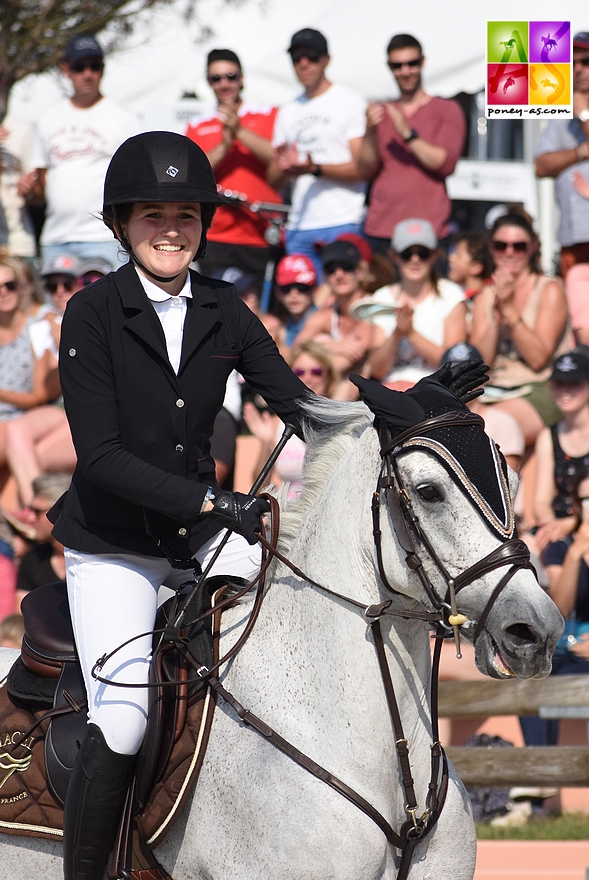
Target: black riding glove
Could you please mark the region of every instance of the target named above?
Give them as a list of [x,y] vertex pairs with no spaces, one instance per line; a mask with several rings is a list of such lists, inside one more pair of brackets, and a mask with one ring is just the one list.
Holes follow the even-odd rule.
[[270,503],[261,497],[223,490],[216,493],[213,499],[213,509],[205,514],[215,517],[221,521],[224,526],[244,536],[250,545],[254,545],[257,540],[254,532],[260,531],[260,516],[270,511]]
[[489,367],[480,360],[476,359],[471,359],[466,361],[453,363],[447,360],[435,373],[431,374],[430,378],[437,380],[461,400],[465,404],[484,393],[483,384],[488,381],[488,374]]

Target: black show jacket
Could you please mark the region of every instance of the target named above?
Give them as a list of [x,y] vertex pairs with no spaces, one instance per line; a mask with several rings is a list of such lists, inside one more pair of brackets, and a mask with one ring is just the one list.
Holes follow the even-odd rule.
[[68,303],[61,330],[60,373],[64,402],[78,459],[70,490],[50,510],[54,536],[67,547],[90,553],[128,552],[152,556],[163,555],[147,529],[161,539],[189,542],[192,553],[220,529],[217,521],[199,514],[208,485],[216,484],[209,442],[215,418],[223,403],[227,377],[235,367],[285,421],[301,427],[300,403],[310,392],[288,367],[260,321],[240,300],[233,285],[190,272],[193,299],[188,299],[180,367],[177,376],[169,363],[162,325],[132,265],[128,264],[75,295]]

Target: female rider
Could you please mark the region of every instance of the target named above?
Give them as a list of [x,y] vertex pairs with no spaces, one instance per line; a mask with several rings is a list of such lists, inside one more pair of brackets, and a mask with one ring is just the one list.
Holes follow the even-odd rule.
[[[148,132],[129,139],[114,154],[105,179],[103,218],[130,257],[129,263],[77,294],[68,305],[61,332],[60,370],[64,401],[78,460],[71,487],[50,512],[55,537],[65,545],[67,586],[75,638],[88,694],[88,727],[72,774],[64,809],[64,871],[66,880],[101,880],[111,848],[136,754],[145,735],[147,689],[120,689],[97,682],[90,673],[98,658],[137,635],[153,629],[159,586],[179,587],[195,561],[205,567],[228,525],[234,532],[211,573],[250,578],[257,572],[261,556],[253,534],[267,505],[262,499],[218,490],[209,445],[214,420],[222,405],[227,377],[235,367],[285,421],[300,426],[300,401],[310,393],[284,362],[262,324],[240,300],[232,284],[206,278],[189,269],[190,262],[205,254],[206,238],[217,205],[221,203],[210,164],[200,148],[184,136],[167,132]],[[102,676],[124,682],[147,682],[152,640],[147,637],[131,642],[103,666]]]

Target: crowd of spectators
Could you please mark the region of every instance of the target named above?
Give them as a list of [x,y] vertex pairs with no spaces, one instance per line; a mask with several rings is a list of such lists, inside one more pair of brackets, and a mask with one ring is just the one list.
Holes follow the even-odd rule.
[[[390,40],[385,58],[399,93],[395,100],[367,103],[358,93],[327,78],[330,60],[327,39],[308,27],[293,35],[287,50],[303,93],[282,108],[258,106],[243,98],[244,70],[233,49],[213,49],[205,67],[214,102],[190,122],[185,133],[206,151],[220,187],[241,197],[239,207],[219,207],[210,230],[208,252],[198,265],[201,271],[234,283],[242,299],[260,318],[295,372],[317,393],[338,399],[354,399],[357,390],[347,379],[352,370],[402,391],[449,359],[458,360],[479,354],[492,366],[488,392],[471,405],[485,417],[488,429],[514,467],[536,460],[539,466],[525,471],[529,503],[520,510],[523,528],[537,532],[535,550],[547,560],[550,584],[560,596],[566,572],[566,600],[557,599],[567,613],[574,605],[573,572],[588,558],[586,528],[580,516],[589,452],[589,251],[589,83],[589,34],[577,34],[573,51],[574,121],[549,121],[538,145],[537,176],[556,176],[561,218],[561,278],[543,275],[535,223],[518,205],[508,206],[489,231],[452,230],[445,181],[461,155],[467,126],[459,104],[427,94],[422,85],[423,50],[416,37],[399,33]],[[105,54],[94,36],[77,35],[66,44],[60,69],[73,90],[71,96],[43,112],[34,130],[8,115],[0,127],[0,203],[7,232],[0,254],[0,610],[11,634],[22,595],[46,581],[63,579],[63,549],[52,539],[45,512],[67,486],[76,454],[60,398],[58,353],[61,317],[69,299],[83,287],[118,267],[121,255],[100,217],[104,171],[118,145],[141,128],[138,120],[100,93]],[[277,417],[233,373],[211,443],[220,483],[231,488],[237,435],[248,431],[260,440],[260,461],[265,459],[283,429]],[[290,498],[299,492],[304,445],[294,437],[275,466],[274,479],[291,482]],[[290,205],[281,255],[266,234],[267,225],[254,207],[258,203]],[[45,220],[38,243],[27,207],[44,205]],[[271,309],[262,308],[262,282],[274,267]]]

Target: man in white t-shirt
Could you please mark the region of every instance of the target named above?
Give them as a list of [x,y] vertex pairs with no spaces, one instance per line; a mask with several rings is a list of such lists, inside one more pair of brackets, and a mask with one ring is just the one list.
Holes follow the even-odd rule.
[[39,119],[36,129],[32,154],[32,165],[36,170],[21,178],[20,189],[22,194],[33,193],[46,203],[46,217],[41,239],[43,261],[68,251],[82,258],[100,256],[117,265],[118,244],[100,218],[105,173],[112,156],[122,142],[139,131],[137,120],[109,99],[101,96],[100,85],[104,69],[104,55],[99,43],[91,35],[79,35],[70,39],[66,45],[60,70],[72,83],[74,94],[48,109]]
[[279,111],[274,132],[275,156],[268,168],[268,180],[273,186],[282,187],[292,184],[292,205],[286,229],[286,253],[302,253],[312,258],[320,275],[322,268],[315,244],[332,242],[345,232],[360,233],[364,214],[365,186],[358,174],[357,159],[365,128],[365,101],[354,91],[344,86],[330,82],[324,74],[330,60],[326,38],[318,31],[307,28],[293,35],[289,49],[295,73],[305,90],[302,95]]
[[19,181],[22,175],[30,172],[32,167],[30,161],[32,132],[30,126],[20,120],[7,116],[0,125],[0,203],[4,212],[6,224],[8,253],[13,257],[32,258],[36,253],[36,244],[33,226],[27,210],[26,199],[19,193]]

